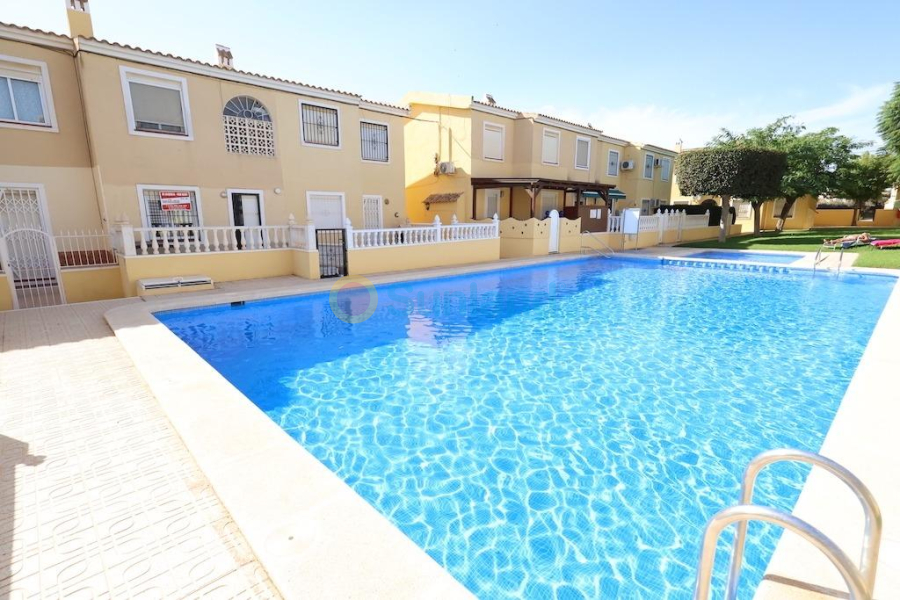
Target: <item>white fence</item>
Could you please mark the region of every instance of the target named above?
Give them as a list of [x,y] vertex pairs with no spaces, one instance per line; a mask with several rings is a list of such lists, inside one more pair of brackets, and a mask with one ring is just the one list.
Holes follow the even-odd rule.
[[385,247],[407,246],[487,239],[494,239],[499,237],[499,219],[496,214],[490,223],[457,223],[455,216],[450,225],[443,225],[438,215],[431,225],[416,224],[404,227],[385,229],[370,229],[354,230],[348,219],[345,227],[348,233],[348,249],[363,249]]
[[116,256],[111,243],[110,235],[103,231],[89,230],[80,230],[74,231],[68,230],[55,235],[55,241],[60,267],[64,269],[103,266],[111,266],[117,264]]
[[[235,226],[187,227],[133,227],[126,222],[118,222],[111,236],[112,246],[107,239],[106,249],[115,265],[115,252],[128,256],[191,254],[288,249],[316,250],[315,224],[297,225],[292,215],[287,226],[259,226],[253,227]],[[354,229],[348,218],[344,224],[348,249],[361,249],[419,245],[499,238],[499,220],[496,215],[490,223],[459,223],[455,220],[449,225],[443,225],[437,216],[432,224],[379,229]],[[88,237],[71,243],[86,244]]]
[[623,223],[623,216],[615,216],[609,215],[607,223],[607,232],[612,233],[618,233],[622,231]]
[[[704,228],[709,226],[709,211],[700,215],[687,215],[684,211],[672,210],[660,210],[654,215],[642,215],[639,219],[638,231],[642,233],[647,232],[661,232],[665,231]],[[621,233],[623,228],[623,216],[609,216],[607,223],[607,233]]]

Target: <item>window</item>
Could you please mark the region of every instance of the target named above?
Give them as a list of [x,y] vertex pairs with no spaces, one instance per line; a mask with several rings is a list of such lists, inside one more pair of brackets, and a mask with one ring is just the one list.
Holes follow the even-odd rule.
[[383,123],[360,121],[361,154],[362,160],[385,163],[389,162],[389,144],[388,125]]
[[752,206],[750,202],[744,201],[735,201],[736,211],[736,215],[738,219],[750,219],[752,216]]
[[187,81],[183,78],[152,72],[142,71],[126,67],[120,67],[128,123],[130,132],[136,135],[163,136],[182,136],[192,140],[190,116],[187,88]]
[[536,216],[541,219],[547,218],[551,210],[557,210],[558,205],[557,192],[553,191],[541,191],[540,213]]
[[560,132],[548,129],[543,129],[542,154],[542,164],[559,166],[559,152]]
[[499,189],[486,189],[485,194],[484,211],[483,218],[488,219],[492,219],[495,214],[499,214],[499,203],[501,192]]
[[50,82],[46,63],[6,56],[0,56],[0,126],[11,127],[37,127],[57,131],[50,90]]
[[654,162],[655,158],[653,154],[647,153],[644,158],[643,175],[643,179],[653,179],[653,174]]
[[575,158],[575,169],[588,170],[590,165],[591,146],[591,142],[590,138],[578,136],[576,137]]
[[619,172],[619,167],[620,153],[615,150],[609,150],[608,154],[608,158],[607,175],[614,177],[618,176]]
[[[777,199],[774,203],[773,213],[772,214],[773,218],[779,218],[782,211],[785,203],[785,199]],[[797,203],[795,202],[791,207],[787,216],[788,219],[793,219],[795,215],[795,211]]]
[[223,110],[223,124],[227,152],[260,156],[275,156],[274,127],[270,116],[266,108],[257,100],[248,96],[238,96],[228,101]]
[[504,161],[505,134],[505,126],[486,122],[483,125],[483,157],[485,160]]
[[142,219],[146,227],[201,227],[201,220],[197,189],[178,186],[167,187],[163,186],[138,186],[138,191],[142,204]]
[[641,215],[654,215],[659,208],[660,204],[660,199],[641,199]]
[[661,173],[661,181],[669,181],[671,173],[671,158],[664,157],[660,159]]
[[338,109],[334,108],[301,102],[302,140],[304,144],[337,148],[341,147],[339,115]]

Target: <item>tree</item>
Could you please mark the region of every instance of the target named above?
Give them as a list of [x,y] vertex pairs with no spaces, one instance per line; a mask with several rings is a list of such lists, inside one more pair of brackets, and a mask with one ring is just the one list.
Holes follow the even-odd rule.
[[785,152],[787,161],[779,192],[769,198],[756,197],[759,204],[768,199],[781,198],[785,201],[775,229],[781,232],[796,200],[807,195],[817,198],[821,195],[832,195],[836,189],[838,172],[851,161],[855,151],[866,146],[840,134],[838,128],[827,128],[817,132],[807,132],[804,126],[792,123],[790,117],[783,117],[762,128],[753,128],[744,133],[738,134],[725,130],[710,143],[710,147],[733,148],[758,148]]
[[852,222],[853,226],[857,225],[859,211],[863,209],[868,202],[879,199],[886,188],[890,186],[892,180],[890,172],[890,158],[883,154],[871,154],[867,152],[853,158],[847,165],[838,172],[837,185],[834,196],[854,201],[854,210]]
[[773,197],[779,193],[786,163],[786,156],[783,152],[757,148],[706,148],[682,152],[676,160],[676,172],[681,192],[686,195],[713,195],[722,197],[722,215],[720,221],[719,242],[725,241],[730,220],[730,201],[732,196],[747,198]]
[[896,82],[891,96],[881,108],[878,115],[877,129],[885,144],[885,148],[889,155],[890,169],[892,184],[900,183],[900,82]]

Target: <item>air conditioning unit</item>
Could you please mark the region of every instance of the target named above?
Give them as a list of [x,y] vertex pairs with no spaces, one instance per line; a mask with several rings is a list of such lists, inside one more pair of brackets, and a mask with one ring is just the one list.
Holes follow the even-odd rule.
[[449,175],[450,174],[455,174],[456,170],[454,163],[449,161],[440,162],[437,167],[437,171],[441,174]]
[[631,160],[626,160],[621,163],[621,166],[622,170],[633,170],[635,167],[635,162]]

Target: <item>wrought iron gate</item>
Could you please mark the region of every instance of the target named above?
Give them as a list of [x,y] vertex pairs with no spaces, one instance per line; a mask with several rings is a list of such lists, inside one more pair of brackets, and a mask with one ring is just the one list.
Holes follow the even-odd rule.
[[325,278],[345,276],[348,274],[347,265],[347,247],[344,229],[316,229],[316,242],[319,255],[319,263],[320,277]]
[[28,187],[0,187],[0,264],[10,283],[14,308],[30,308],[55,305],[65,303],[65,296],[59,272],[59,261],[54,239],[48,230],[42,207],[39,189]]

